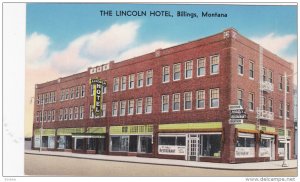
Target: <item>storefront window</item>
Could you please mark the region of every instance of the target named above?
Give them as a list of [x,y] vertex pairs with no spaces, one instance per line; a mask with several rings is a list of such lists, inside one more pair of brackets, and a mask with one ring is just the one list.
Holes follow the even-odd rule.
[[239,137],[237,140],[236,147],[253,147],[255,146],[254,139],[255,138],[249,138]]
[[58,141],[58,148],[60,149],[64,149],[65,148],[66,138],[65,136],[59,136]]
[[96,138],[88,138],[87,141],[87,149],[90,150],[96,150]]
[[55,136],[49,136],[48,139],[48,148],[53,148],[51,149],[55,148]]
[[176,141],[176,137],[175,136],[173,137],[160,137],[159,140],[159,145],[175,145]]
[[68,149],[72,149],[72,137],[70,136],[65,136],[65,148]]
[[46,147],[47,149],[48,145],[48,136],[42,136],[42,147]]
[[83,140],[85,139],[81,138],[75,138],[76,142],[75,141],[76,145],[75,149],[78,150],[83,150]]
[[175,136],[160,136],[159,139],[158,153],[160,154],[173,155],[186,155],[186,141],[185,143],[186,138],[187,137],[178,135],[180,136],[173,135]]
[[220,157],[221,145],[221,135],[202,135],[202,152],[201,156],[207,156],[216,157]]
[[111,147],[111,151],[128,151],[129,149],[129,137],[127,136],[112,136],[111,139],[112,144]]
[[141,136],[140,139],[140,152],[148,153],[152,153],[152,140],[151,136]]
[[262,148],[266,148],[270,147],[270,140],[266,139],[261,139],[260,146]]
[[239,133],[239,137],[237,138],[235,152],[235,157],[238,158],[250,158],[255,157],[255,139],[254,134],[248,133]]

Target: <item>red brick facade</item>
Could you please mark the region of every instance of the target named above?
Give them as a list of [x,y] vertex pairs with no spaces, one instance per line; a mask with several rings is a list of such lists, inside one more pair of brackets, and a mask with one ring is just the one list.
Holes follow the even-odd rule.
[[[237,105],[237,93],[239,89],[243,91],[243,106],[248,115],[248,119],[244,119],[244,123],[257,125],[256,112],[259,105],[259,96],[260,92],[259,75],[260,46],[239,34],[233,29],[228,29],[221,33],[180,45],[165,49],[160,49],[148,54],[120,62],[110,62],[108,70],[91,74],[93,68],[89,67],[87,71],[41,84],[36,85],[35,97],[37,98],[40,94],[55,91],[57,101],[44,105],[44,111],[55,110],[55,121],[43,122],[44,129],[75,128],[102,127],[106,127],[105,154],[118,155],[133,155],[146,157],[172,158],[186,160],[184,155],[166,155],[158,153],[158,146],[159,126],[163,124],[186,123],[199,123],[222,122],[222,128],[217,131],[222,133],[221,154],[219,158],[211,157],[201,157],[198,161],[224,162],[228,163],[243,162],[250,162],[270,160],[269,158],[259,157],[259,143],[257,137],[264,133],[274,135],[275,153],[275,160],[279,160],[278,149],[279,128],[283,128],[283,119],[279,117],[280,102],[283,102],[284,92],[279,90],[280,75],[284,75],[284,71],[291,76],[293,72],[291,64],[263,48],[263,66],[268,70],[272,71],[274,90],[269,93],[263,92],[267,104],[271,98],[273,103],[274,120],[260,120],[260,125],[276,129],[272,132],[258,130],[254,132],[243,129],[238,129],[227,121],[230,119],[228,105]],[[148,154],[132,152],[110,152],[110,126],[126,126],[128,125],[153,125],[152,153]],[[107,91],[103,96],[103,103],[106,103],[106,117],[91,120],[89,115],[90,105],[94,104],[90,91],[89,79],[97,77],[107,81]],[[255,157],[247,158],[235,158],[235,149],[237,132],[250,133],[255,134]],[[59,121],[60,108],[66,108],[84,105],[84,119]],[[293,85],[292,77],[289,77],[289,92],[287,96],[287,102],[290,106],[289,118],[287,122],[287,127],[290,131],[290,148],[294,149],[293,94]],[[76,99],[70,99],[60,102],[61,90],[85,84],[85,95]],[[219,88],[219,108],[210,108],[210,89]],[[205,109],[196,109],[196,94],[197,90],[205,90]],[[211,75],[211,69],[210,58],[215,55],[219,55],[219,70],[217,74]],[[205,76],[197,77],[197,62],[198,58],[205,58]],[[180,111],[172,111],[172,98],[174,93],[180,93]],[[185,79],[185,61],[193,60],[192,79]],[[184,110],[184,92],[192,92],[191,110]],[[181,63],[180,81],[173,81],[173,66],[177,63]],[[35,104],[34,111],[35,112],[33,130],[40,128],[42,122],[36,122],[36,113],[42,110],[42,104]],[[169,95],[169,112],[162,113],[162,95]],[[173,133],[191,133],[212,132],[216,130],[209,129],[169,131]],[[170,78],[168,83],[162,83],[163,66],[169,66]],[[145,114],[145,103],[146,97],[152,97],[152,113]],[[146,70],[153,70],[153,78],[152,85],[146,87]],[[254,93],[254,111],[249,111],[248,102],[248,93]],[[139,97],[143,99],[142,114],[136,114],[136,101]],[[134,98],[134,115],[128,115],[128,101]],[[239,56],[243,57],[243,75],[238,75],[238,60]],[[144,72],[142,88],[137,88],[138,72]],[[134,89],[128,89],[129,75],[135,74]],[[120,101],[126,100],[125,116],[120,116],[120,103]],[[112,116],[112,102],[119,102],[117,116]],[[254,79],[249,79],[250,60],[254,63]],[[119,77],[119,91],[113,93],[114,78]],[[126,91],[120,91],[122,76],[126,76]],[[76,151],[78,152],[89,153],[96,153],[89,150]],[[291,150],[290,156],[293,157],[294,151]]]

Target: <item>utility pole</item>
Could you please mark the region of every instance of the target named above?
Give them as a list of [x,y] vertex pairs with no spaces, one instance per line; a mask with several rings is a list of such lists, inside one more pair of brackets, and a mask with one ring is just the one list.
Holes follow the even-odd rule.
[[287,158],[287,129],[286,122],[287,103],[286,104],[287,100],[287,76],[285,71],[284,78],[284,83],[285,81],[284,87],[285,85],[284,90],[284,158],[283,162],[282,167],[288,167]]

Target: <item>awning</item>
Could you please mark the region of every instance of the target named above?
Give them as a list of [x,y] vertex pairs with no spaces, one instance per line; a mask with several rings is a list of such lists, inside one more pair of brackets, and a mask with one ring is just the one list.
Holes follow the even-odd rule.
[[58,129],[57,130],[57,135],[59,136],[63,136],[72,135],[72,133],[84,133],[84,128],[60,128]]
[[201,123],[197,122],[199,123],[186,123],[168,124],[160,124],[159,127],[159,131],[177,131],[175,130],[181,131],[185,131],[204,130],[202,131],[207,130],[222,129],[222,122],[205,122]]
[[[45,136],[55,136],[55,129],[42,129],[42,135]],[[34,135],[37,135],[35,136],[40,135],[41,135],[40,129],[35,129],[34,131]]]
[[89,133],[73,133],[72,136],[74,138],[105,138],[105,134],[101,134]]

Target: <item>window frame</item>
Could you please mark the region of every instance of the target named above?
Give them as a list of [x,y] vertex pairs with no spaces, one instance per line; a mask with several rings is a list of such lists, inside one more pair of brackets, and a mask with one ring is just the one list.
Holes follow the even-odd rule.
[[[191,106],[193,105],[192,100],[192,91],[188,91],[190,92],[184,92],[184,111],[192,110],[193,107]],[[190,103],[190,108],[187,108],[186,103],[186,95],[189,94],[190,94],[190,99],[191,105]]]
[[[180,93],[174,93],[172,97],[172,111],[175,112],[181,111],[180,110]],[[175,103],[178,103],[179,105],[178,109],[176,111],[174,107],[175,105]],[[178,97],[179,101],[178,102],[175,102],[175,96],[178,95],[179,95],[179,99]]]
[[[202,109],[205,109],[205,90],[203,89],[201,90],[197,90],[196,93],[196,109],[200,109],[198,110]],[[203,101],[204,103],[203,108],[199,107],[198,102],[198,101],[202,100],[198,98],[200,92],[203,92]]]
[[[210,75],[216,75],[220,73],[220,55],[219,54],[215,54],[215,55],[210,56]],[[217,57],[218,59],[218,63],[216,64],[211,63],[213,62],[213,58],[214,58]],[[218,66],[217,72],[212,72],[213,70],[213,66],[216,65]]]
[[[201,57],[197,59],[197,77],[202,77],[206,75],[206,58],[205,57]],[[204,69],[204,74],[203,75],[199,75],[199,68],[202,68]],[[203,61],[204,63],[205,64],[201,67],[199,65],[199,61]]]
[[[221,107],[220,106],[220,89],[218,88],[214,88],[210,89],[210,108],[212,109]],[[216,90],[218,91],[218,98],[212,98],[212,91],[213,91]],[[211,99],[217,99],[218,101],[218,106],[214,106],[213,108],[212,103],[213,100]]]
[[[187,79],[192,79],[193,77],[193,60],[188,60],[190,61],[186,61],[185,63],[184,78]],[[190,77],[187,76],[188,71],[192,72],[191,73]],[[188,70],[188,66],[191,68],[189,69]],[[189,63],[192,65],[188,65]]]
[[[169,111],[169,95],[162,95],[161,100],[161,112],[164,113],[168,113]],[[168,105],[167,106],[167,110],[165,112],[164,109],[164,104]],[[168,97],[166,99],[167,103],[164,103],[164,97]]]
[[[170,81],[170,66],[163,66],[162,69],[163,73],[162,71],[162,83],[169,83]],[[165,68],[168,68],[168,74],[164,73],[166,72],[165,69]],[[165,75],[167,75],[166,79],[167,77],[167,80],[165,80],[165,79]]]
[[[173,64],[173,81],[177,81],[181,80],[181,63],[177,63]],[[175,79],[175,73],[179,73],[179,78],[177,79]],[[179,66],[179,71],[176,71],[176,66]]]

